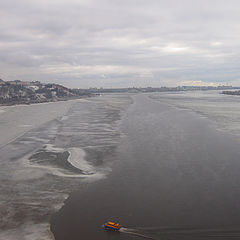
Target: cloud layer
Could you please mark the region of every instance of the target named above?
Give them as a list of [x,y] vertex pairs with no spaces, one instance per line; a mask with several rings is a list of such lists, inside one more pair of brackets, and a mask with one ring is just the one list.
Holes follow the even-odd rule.
[[6,1],[0,0],[0,78],[7,80],[19,79],[61,83],[71,87],[88,87],[165,86],[181,85],[185,83],[192,84],[201,82],[208,84],[216,83],[223,84],[228,83],[239,85],[240,39],[239,15],[240,2],[232,0],[204,0],[200,1],[184,0],[151,0],[147,1],[139,0],[53,0],[49,1],[11,0]]

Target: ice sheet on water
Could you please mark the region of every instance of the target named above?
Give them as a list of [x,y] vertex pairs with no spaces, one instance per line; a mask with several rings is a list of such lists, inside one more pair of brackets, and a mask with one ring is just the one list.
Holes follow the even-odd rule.
[[89,162],[85,160],[86,153],[85,153],[83,149],[77,148],[72,148],[68,149],[68,151],[70,154],[68,158],[68,162],[73,166],[83,171],[84,174],[94,174],[96,170],[94,168]]
[[182,109],[190,110],[198,114],[211,120],[216,125],[218,129],[225,130],[235,134],[240,134],[240,110],[239,106],[240,102],[240,96],[232,96],[224,95],[219,91],[215,91],[211,90],[209,91],[190,91],[186,92],[166,93],[157,93],[150,95],[150,98],[160,101]]
[[[111,170],[110,164],[113,159],[112,154],[119,141],[120,135],[118,128],[118,122],[121,118],[121,112],[129,103],[129,97],[123,96],[115,97],[107,96],[109,97],[96,98],[89,101],[75,101],[75,104],[65,104],[72,107],[66,114],[66,107],[60,107],[66,103],[48,104],[42,107],[26,106],[13,107],[14,118],[18,120],[18,128],[10,131],[8,138],[12,139],[20,133],[25,133],[13,141],[9,144],[0,149],[0,153],[4,161],[0,161],[0,188],[1,192],[0,199],[0,218],[5,220],[0,223],[0,239],[29,239],[33,240],[50,239],[48,221],[51,215],[57,211],[62,205],[70,192],[80,188],[82,183],[86,181],[91,182],[104,178]],[[52,113],[50,115],[56,119],[49,122],[49,117],[46,113],[47,109]],[[12,124],[14,129],[15,121],[8,121],[8,126]],[[10,120],[10,113],[5,116],[6,120]],[[33,125],[31,126],[19,128],[19,125]],[[36,123],[40,119],[40,123],[45,123],[40,126]],[[59,112],[53,112],[59,109]],[[61,118],[60,115],[65,117]]]
[[16,228],[11,229],[3,231],[0,232],[0,239],[13,240],[46,240],[46,239],[50,240],[54,240],[54,237],[51,232],[49,228],[49,224],[45,223],[42,223],[37,225],[31,222],[28,222]]
[[58,176],[62,177],[87,178],[89,181],[91,177],[94,180],[104,178],[106,174],[110,171],[110,168],[106,166],[104,167],[98,167],[100,168],[95,167],[89,162],[85,159],[86,155],[84,150],[80,148],[65,148],[67,149],[56,147],[51,144],[47,144],[41,149],[29,156],[25,159],[25,163],[34,168],[39,168],[48,173]]

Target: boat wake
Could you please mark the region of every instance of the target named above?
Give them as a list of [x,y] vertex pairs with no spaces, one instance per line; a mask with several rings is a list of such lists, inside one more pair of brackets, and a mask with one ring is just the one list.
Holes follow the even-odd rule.
[[[133,235],[143,238],[147,239],[158,240],[163,238],[166,239],[182,239],[186,240],[199,239],[203,240],[206,239],[240,239],[240,231],[237,229],[213,229],[205,228],[207,229],[183,228],[170,228],[166,227],[158,228],[137,228],[133,229],[127,228],[122,227],[119,231],[122,233]],[[150,235],[159,235],[158,237],[156,236],[154,237]],[[144,233],[142,232],[145,231]]]
[[119,231],[122,233],[133,235],[141,237],[146,239],[159,240],[159,239],[153,237],[145,234],[143,234],[139,232],[137,231],[139,230],[133,229],[132,229],[121,227]]

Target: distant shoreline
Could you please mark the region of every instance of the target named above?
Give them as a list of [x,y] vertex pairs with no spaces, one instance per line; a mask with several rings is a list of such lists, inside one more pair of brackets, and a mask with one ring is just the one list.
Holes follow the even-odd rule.
[[222,91],[222,94],[229,95],[231,95],[240,96],[240,90],[236,91]]
[[98,96],[96,95],[90,95],[92,96],[88,95],[90,96],[84,96],[73,98],[72,98],[57,99],[56,101],[56,99],[41,101],[12,101],[4,103],[0,103],[0,107],[3,106],[9,106],[24,105],[28,105],[44,103],[50,103],[59,102],[63,101],[62,102],[74,100],[83,99]]

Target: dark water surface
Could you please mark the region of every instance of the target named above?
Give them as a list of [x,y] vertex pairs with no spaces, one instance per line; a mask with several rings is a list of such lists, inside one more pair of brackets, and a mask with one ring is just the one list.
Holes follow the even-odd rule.
[[[134,96],[134,102],[128,109],[122,120],[120,129],[123,134],[118,148],[114,150],[112,171],[105,179],[79,187],[79,191],[72,193],[61,210],[51,218],[51,228],[57,240],[73,240],[144,239],[142,235],[151,239],[240,239],[240,210],[239,206],[240,198],[240,158],[239,143],[235,137],[223,132],[217,131],[209,120],[201,118],[196,114],[190,111],[180,110],[149,98],[147,95],[142,94]],[[118,222],[128,229],[120,233],[105,232],[101,227],[103,223],[110,220]]]

